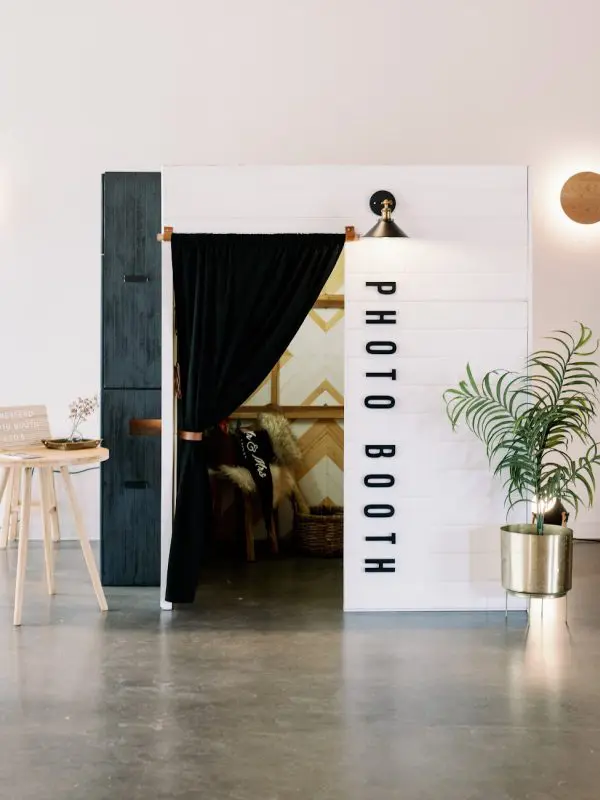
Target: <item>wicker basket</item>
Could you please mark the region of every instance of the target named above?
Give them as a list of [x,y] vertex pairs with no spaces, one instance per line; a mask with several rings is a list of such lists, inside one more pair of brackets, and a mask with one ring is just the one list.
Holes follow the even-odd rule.
[[296,536],[299,551],[306,555],[321,557],[340,557],[343,552],[343,508],[336,506],[319,506],[310,508],[310,513],[296,513]]

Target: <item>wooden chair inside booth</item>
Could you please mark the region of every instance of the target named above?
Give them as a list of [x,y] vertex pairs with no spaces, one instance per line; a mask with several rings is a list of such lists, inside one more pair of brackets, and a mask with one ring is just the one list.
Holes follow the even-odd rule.
[[[271,468],[273,481],[273,505],[271,521],[267,527],[268,537],[273,555],[279,555],[279,507],[286,498],[293,498],[297,488],[293,473],[287,468],[275,466]],[[261,505],[255,489],[247,489],[241,488],[238,483],[238,488],[241,492],[244,506],[244,531],[246,547],[246,555],[247,561],[252,562],[256,561],[254,535],[254,527],[258,519],[263,519]]]
[[[221,499],[219,485],[220,481],[226,481],[234,487],[242,509],[247,562],[255,562],[254,524],[262,517],[262,510],[254,480],[248,469],[238,463],[235,456],[234,434],[221,432],[208,439],[206,443],[212,469],[214,510],[217,518],[221,515]],[[286,498],[302,508],[308,508],[296,480],[295,471],[302,458],[300,449],[291,431],[289,423],[281,413],[271,412],[259,414],[257,421],[260,427],[268,433],[274,451],[275,461],[269,465],[273,483],[273,515],[267,531],[272,553],[276,555],[279,551],[279,524],[278,508]]]
[[[254,528],[258,521],[263,519],[260,501],[254,486],[249,486],[243,478],[234,477],[222,469],[212,472],[213,510],[217,520],[223,515],[222,494],[223,488],[220,484],[227,483],[233,487],[236,499],[236,506],[240,508],[245,542],[246,560],[253,563],[256,559],[254,533]],[[304,498],[299,498],[299,489],[290,469],[276,467],[272,469],[273,481],[273,511],[271,521],[268,527],[268,538],[273,555],[279,554],[279,508],[284,499],[289,499],[294,509],[299,505],[305,506]]]
[[[0,407],[0,450],[6,453],[15,452],[31,447],[41,445],[43,440],[51,437],[47,408],[43,406]],[[22,504],[22,466],[6,467],[0,483],[0,503],[3,503],[2,526],[0,530],[0,549],[6,549],[9,542],[17,540]],[[53,542],[60,542],[60,530],[54,474],[48,484],[50,528]],[[40,503],[31,504],[40,507]]]

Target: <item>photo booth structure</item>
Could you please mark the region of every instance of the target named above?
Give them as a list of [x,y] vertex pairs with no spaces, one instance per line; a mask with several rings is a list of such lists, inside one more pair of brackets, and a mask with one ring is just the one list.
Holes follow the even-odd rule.
[[[477,374],[496,367],[520,368],[529,350],[531,282],[527,177],[526,167],[392,166],[223,167],[179,166],[162,169],[162,465],[161,488],[161,608],[169,610],[165,589],[176,494],[177,421],[174,377],[176,358],[170,233],[341,233],[350,228],[345,251],[345,373],[344,424],[344,608],[348,611],[415,610],[504,610],[505,596],[500,584],[499,528],[505,518],[501,486],[492,478],[481,444],[466,432],[453,433],[446,418],[441,393],[462,378],[467,360]],[[396,199],[395,220],[410,239],[355,239],[375,223],[368,200],[378,190],[389,190]],[[373,472],[373,460],[365,454],[367,445],[394,445],[395,457],[388,462],[394,486],[367,486],[364,477]],[[377,357],[365,349],[371,341],[394,341],[395,352]],[[374,396],[395,398],[392,408],[371,408],[365,399]],[[373,518],[365,510],[372,505],[393,509],[393,515]],[[509,598],[510,608],[525,608],[520,598]],[[394,292],[385,294],[377,288],[394,284]],[[390,324],[372,325],[377,318],[395,321]]]

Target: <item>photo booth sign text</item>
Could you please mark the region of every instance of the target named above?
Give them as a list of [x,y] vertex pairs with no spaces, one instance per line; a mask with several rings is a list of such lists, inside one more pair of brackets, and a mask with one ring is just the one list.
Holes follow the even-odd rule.
[[495,481],[480,443],[465,428],[453,433],[446,415],[442,392],[462,378],[468,361],[478,375],[496,366],[519,370],[527,353],[527,253],[525,247],[405,239],[366,239],[345,245],[344,570],[344,608],[349,611],[489,609],[502,601],[499,571],[498,530],[506,518],[501,480]]
[[21,406],[19,407],[6,407],[0,408],[0,450],[14,450],[25,447],[40,444],[42,439],[49,438],[49,425],[46,406]]
[[[345,422],[345,608],[361,608],[360,594],[373,590],[378,593],[378,585],[393,585],[396,575],[398,555],[398,511],[396,497],[398,446],[394,439],[394,413],[397,403],[397,304],[398,282],[393,275],[377,273],[377,253],[387,242],[358,242],[356,247],[346,247],[346,306],[347,312]],[[360,326],[357,330],[351,325],[357,321]]]

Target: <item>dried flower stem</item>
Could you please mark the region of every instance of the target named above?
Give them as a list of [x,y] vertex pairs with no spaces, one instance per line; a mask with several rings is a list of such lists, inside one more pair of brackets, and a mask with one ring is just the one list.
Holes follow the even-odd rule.
[[69,437],[69,441],[82,438],[78,430],[80,425],[87,420],[92,417],[99,407],[98,394],[88,398],[83,398],[79,397],[76,401],[72,402],[69,407],[70,412],[69,417],[72,423],[72,430]]

